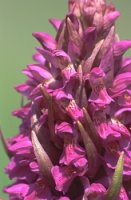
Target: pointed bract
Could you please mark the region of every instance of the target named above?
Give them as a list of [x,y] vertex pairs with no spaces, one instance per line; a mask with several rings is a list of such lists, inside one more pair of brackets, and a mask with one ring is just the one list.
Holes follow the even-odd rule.
[[0,127],[0,138],[2,142],[4,149],[6,153],[9,158],[12,156],[10,151],[9,150],[7,143],[5,139],[2,131]]
[[110,186],[107,191],[105,197],[106,200],[117,200],[119,196],[122,185],[123,170],[124,158],[124,152],[121,153],[116,166],[115,172],[114,172]]
[[54,183],[53,178],[51,174],[51,169],[53,166],[53,165],[49,157],[45,151],[44,150],[42,146],[38,140],[38,139],[35,132],[33,130],[32,132],[32,136],[31,134],[32,139],[32,143],[35,155],[40,169],[40,172],[49,186],[54,187]]
[[89,167],[88,172],[90,177],[94,177],[96,174],[99,167],[99,161],[98,154],[96,148],[94,144],[89,136],[89,135],[85,129],[84,128],[80,121],[77,121],[77,125],[81,134],[83,141],[86,151],[88,159],[88,165]]

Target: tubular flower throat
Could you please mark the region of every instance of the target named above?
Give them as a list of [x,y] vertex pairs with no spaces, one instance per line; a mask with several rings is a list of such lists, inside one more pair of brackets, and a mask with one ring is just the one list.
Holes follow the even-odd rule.
[[27,98],[27,103],[23,103],[20,109],[14,110],[13,115],[22,120],[19,130],[19,134],[11,138],[6,142],[1,132],[1,137],[5,149],[10,159],[6,172],[13,181],[12,185],[6,187],[4,190],[9,196],[9,200],[117,200],[131,200],[131,93],[131,58],[126,58],[122,55],[131,47],[131,40],[120,40],[115,30],[115,22],[120,14],[112,3],[107,4],[104,0],[69,0],[68,5],[68,13],[63,20],[55,19],[49,20],[56,30],[56,38],[44,32],[34,32],[33,35],[40,43],[41,47],[36,48],[36,53],[32,56],[36,64],[29,64],[22,72],[28,77],[25,83],[16,86],[16,91]]

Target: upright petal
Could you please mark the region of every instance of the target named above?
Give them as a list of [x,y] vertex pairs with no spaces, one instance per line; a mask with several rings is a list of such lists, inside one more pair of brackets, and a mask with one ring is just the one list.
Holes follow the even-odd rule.
[[54,38],[50,35],[46,33],[42,32],[35,32],[31,34],[41,43],[41,44],[44,48],[52,50],[56,48],[56,42]]

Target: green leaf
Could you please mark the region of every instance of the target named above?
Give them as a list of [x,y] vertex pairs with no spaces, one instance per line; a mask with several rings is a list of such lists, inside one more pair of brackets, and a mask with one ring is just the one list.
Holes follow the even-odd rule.
[[114,174],[112,178],[112,181],[110,187],[109,187],[105,196],[105,200],[116,200],[118,199],[122,184],[123,172],[124,156],[124,152],[122,152],[118,160]]

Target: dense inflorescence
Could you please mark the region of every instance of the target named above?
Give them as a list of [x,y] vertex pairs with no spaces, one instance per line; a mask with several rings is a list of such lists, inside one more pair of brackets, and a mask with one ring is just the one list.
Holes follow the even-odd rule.
[[115,31],[115,21],[119,17],[119,13],[112,3],[107,4],[104,0],[69,0],[69,6],[68,13],[63,20],[53,19],[49,20],[56,30],[57,33],[55,38],[48,34],[43,32],[34,32],[33,35],[40,43],[42,47],[36,48],[36,54],[32,56],[36,64],[30,64],[22,71],[28,78],[25,83],[16,86],[16,90],[24,96],[26,96],[28,101],[12,114],[22,120],[18,135],[9,139],[6,149],[10,158],[10,162],[6,168],[6,172],[13,181],[12,185],[5,188],[5,192],[9,194],[9,199],[14,200],[120,200],[131,200],[131,135],[130,131],[131,127],[131,58],[124,58],[123,55],[131,46],[131,40],[120,40]]

